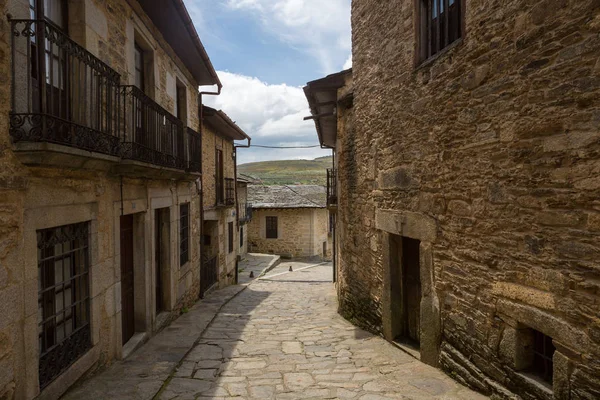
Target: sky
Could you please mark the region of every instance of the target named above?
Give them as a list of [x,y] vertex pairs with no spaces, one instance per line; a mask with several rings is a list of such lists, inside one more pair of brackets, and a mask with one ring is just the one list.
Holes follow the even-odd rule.
[[[225,111],[252,139],[252,144],[274,146],[307,146],[319,144],[314,121],[302,121],[310,112],[302,87],[308,82],[351,67],[350,0],[184,0],[201,39],[223,85],[222,93],[218,96],[204,96],[204,104]],[[314,149],[268,149],[256,148],[238,149],[238,163],[287,159],[310,159],[331,154],[330,150]]]

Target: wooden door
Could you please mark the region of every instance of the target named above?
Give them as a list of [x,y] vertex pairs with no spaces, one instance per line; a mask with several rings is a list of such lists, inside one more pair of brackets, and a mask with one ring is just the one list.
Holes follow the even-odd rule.
[[405,334],[408,339],[417,343],[420,343],[420,314],[421,292],[420,265],[419,249],[420,241],[403,237],[402,244],[402,256],[404,295]]
[[125,344],[133,335],[135,331],[134,308],[134,268],[133,245],[133,215],[127,215],[120,218],[120,225],[121,279],[121,303],[122,325],[122,343]]

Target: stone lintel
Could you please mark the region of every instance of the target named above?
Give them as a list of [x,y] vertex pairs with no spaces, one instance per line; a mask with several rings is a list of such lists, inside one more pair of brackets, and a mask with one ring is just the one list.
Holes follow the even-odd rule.
[[375,224],[377,229],[390,233],[419,240],[423,242],[435,242],[437,235],[437,223],[435,219],[431,217],[421,213],[407,211],[385,210],[376,210]]
[[559,342],[564,343],[570,343],[573,347],[584,349],[589,347],[589,338],[585,333],[568,323],[542,310],[529,306],[521,304],[504,299],[499,299],[497,305],[497,311],[508,316],[525,325],[541,332]]

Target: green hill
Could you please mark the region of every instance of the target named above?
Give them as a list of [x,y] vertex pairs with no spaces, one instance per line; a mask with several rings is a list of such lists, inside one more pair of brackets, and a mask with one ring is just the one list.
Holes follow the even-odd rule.
[[309,184],[326,185],[326,169],[332,167],[332,156],[326,156],[317,158],[313,160],[289,160],[267,161],[242,164],[238,166],[238,172],[249,175],[262,180],[264,184],[271,185]]

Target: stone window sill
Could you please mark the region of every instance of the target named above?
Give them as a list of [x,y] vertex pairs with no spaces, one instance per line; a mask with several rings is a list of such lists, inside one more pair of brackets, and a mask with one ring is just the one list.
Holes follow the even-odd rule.
[[464,40],[460,38],[443,49],[439,52],[432,56],[418,63],[413,71],[416,72],[429,67],[437,61],[440,58],[456,48],[463,44]]
[[517,373],[523,380],[527,384],[533,387],[548,397],[546,398],[552,399],[554,394],[552,384],[548,383],[537,376],[529,372],[525,371],[518,371]]

